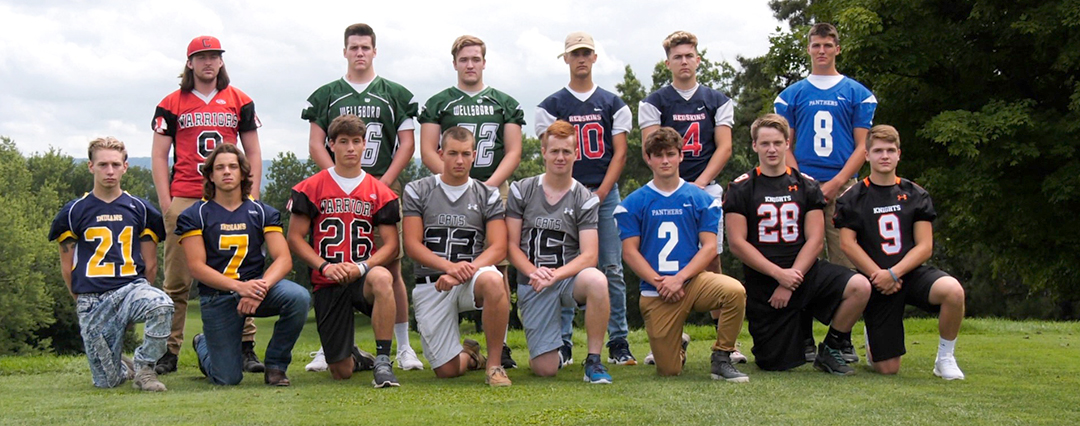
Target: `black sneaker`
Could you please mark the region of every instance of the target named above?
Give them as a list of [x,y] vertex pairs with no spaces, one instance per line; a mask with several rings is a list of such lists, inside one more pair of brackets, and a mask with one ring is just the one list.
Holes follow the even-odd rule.
[[245,372],[258,373],[264,372],[265,368],[264,364],[258,358],[254,350],[254,342],[249,343],[245,342],[243,345],[243,369]]
[[560,369],[564,366],[568,366],[573,364],[572,351],[572,346],[565,344],[559,348],[560,363],[559,367]]
[[392,369],[390,360],[387,355],[379,355],[375,360],[373,376],[373,385],[375,388],[394,387],[400,386]]
[[637,365],[636,358],[635,358],[630,351],[629,345],[625,338],[616,338],[606,343],[609,350],[609,355],[608,362],[612,364],[621,365]]
[[749,377],[745,374],[739,371],[732,365],[730,356],[731,352],[725,351],[713,351],[711,358],[711,377],[715,380],[723,380],[736,383],[744,383],[749,382]]
[[812,337],[805,340],[804,343],[804,356],[807,363],[811,363],[814,362],[817,356],[817,350],[816,345]]
[[859,362],[859,357],[852,343],[849,341],[846,346],[840,348],[841,355],[845,361],[850,364],[854,364]]
[[177,367],[178,359],[177,355],[167,351],[163,356],[156,361],[154,368],[156,374],[163,375],[177,371]]
[[354,345],[351,352],[354,360],[354,372],[373,370],[375,366],[376,357],[368,352],[361,350],[356,346]]
[[846,376],[855,374],[855,370],[844,360],[841,352],[828,346],[823,341],[819,347],[813,366],[822,371],[838,375]]
[[517,368],[517,362],[511,358],[511,349],[504,343],[502,351],[501,360],[501,366],[505,369],[512,369]]
[[[198,347],[201,341],[205,339],[205,337],[201,332],[193,337],[192,341],[192,345],[193,349]],[[198,355],[198,351],[196,349],[196,357],[197,365],[200,371],[204,376],[208,376],[208,375],[201,361],[201,359]]]

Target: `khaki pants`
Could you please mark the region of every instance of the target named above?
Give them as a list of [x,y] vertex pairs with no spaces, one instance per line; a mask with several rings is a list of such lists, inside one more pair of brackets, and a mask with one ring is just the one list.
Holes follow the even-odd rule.
[[662,376],[680,375],[682,371],[685,354],[681,348],[681,337],[686,319],[691,311],[704,312],[720,309],[716,343],[712,345],[712,350],[734,351],[737,338],[741,329],[745,313],[746,293],[742,284],[733,278],[728,276],[705,271],[699,274],[684,286],[685,297],[677,302],[669,303],[658,297],[640,297],[639,304],[658,372]]
[[848,181],[841,187],[836,196],[829,200],[823,211],[825,222],[825,249],[819,257],[833,263],[850,269],[854,269],[854,265],[843,252],[841,248],[840,235],[839,229],[834,226],[833,219],[836,207],[836,199],[857,182],[854,178]]
[[[195,198],[174,197],[169,208],[164,214],[166,233],[164,252],[164,280],[162,288],[172,300],[175,308],[170,335],[168,339],[168,351],[178,355],[183,341],[188,299],[193,281],[186,263],[186,259],[183,249],[179,243],[179,237],[175,234],[177,218],[183,211],[199,200]],[[254,341],[256,330],[252,316],[245,319],[242,341]]]

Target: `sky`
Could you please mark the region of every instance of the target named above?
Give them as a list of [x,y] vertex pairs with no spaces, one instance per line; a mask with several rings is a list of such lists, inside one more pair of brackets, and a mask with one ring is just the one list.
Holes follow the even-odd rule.
[[638,0],[610,1],[547,0],[543,2],[485,1],[456,2],[336,1],[223,1],[189,0],[176,2],[101,0],[96,1],[0,0],[0,135],[12,138],[23,153],[40,152],[53,147],[75,157],[84,157],[88,141],[109,134],[125,142],[132,157],[149,157],[152,140],[150,125],[156,105],[178,86],[189,40],[203,34],[219,37],[226,52],[223,56],[233,85],[251,96],[262,124],[259,134],[264,160],[288,150],[306,159],[309,124],[298,117],[307,97],[318,87],[345,74],[346,63],[342,56],[344,27],[361,21],[375,29],[378,53],[373,63],[378,74],[410,88],[420,106],[432,95],[456,83],[449,46],[462,34],[476,35],[487,43],[485,83],[514,96],[525,109],[526,135],[531,135],[534,106],[568,82],[569,68],[559,57],[566,34],[586,30],[595,38],[599,57],[593,71],[595,84],[614,92],[628,64],[648,89],[653,65],[664,58],[661,40],[676,29],[693,32],[710,60],[735,62],[736,56],[760,56],[768,51],[768,38],[780,26],[764,0],[730,1],[679,1],[680,9],[657,7],[670,2]]

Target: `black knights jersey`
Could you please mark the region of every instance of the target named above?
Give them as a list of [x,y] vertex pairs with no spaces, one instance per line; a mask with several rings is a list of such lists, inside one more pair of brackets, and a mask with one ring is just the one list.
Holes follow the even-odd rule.
[[784,174],[776,177],[762,175],[759,167],[731,182],[725,194],[723,209],[725,213],[739,213],[747,219],[747,240],[769,260],[782,268],[790,268],[806,241],[804,227],[806,213],[812,210],[822,210],[826,204],[818,184],[811,178],[789,167]]
[[914,222],[923,221],[932,222],[937,216],[929,194],[925,189],[906,179],[897,178],[894,185],[878,186],[867,178],[854,185],[838,198],[836,210],[833,220],[836,228],[846,228],[855,231],[859,245],[881,269],[894,266],[915,246],[914,235]]

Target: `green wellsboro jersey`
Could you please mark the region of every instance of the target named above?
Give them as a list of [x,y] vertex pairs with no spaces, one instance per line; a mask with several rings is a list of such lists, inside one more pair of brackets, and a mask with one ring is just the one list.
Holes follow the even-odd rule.
[[377,76],[364,91],[359,93],[343,78],[334,81],[322,86],[308,97],[306,107],[301,114],[301,118],[317,124],[325,131],[333,119],[342,115],[353,114],[361,118],[366,124],[365,149],[362,155],[361,163],[363,170],[377,177],[385,174],[398,147],[397,134],[401,125],[417,116],[417,106],[412,93],[401,85]]
[[491,177],[505,155],[504,128],[507,123],[521,125],[525,124],[524,113],[518,102],[510,96],[491,87],[486,88],[473,97],[455,87],[451,87],[431,97],[424,106],[419,118],[420,123],[435,123],[440,125],[442,131],[454,126],[460,126],[472,131],[476,140],[476,155],[470,175],[474,179],[485,181]]

